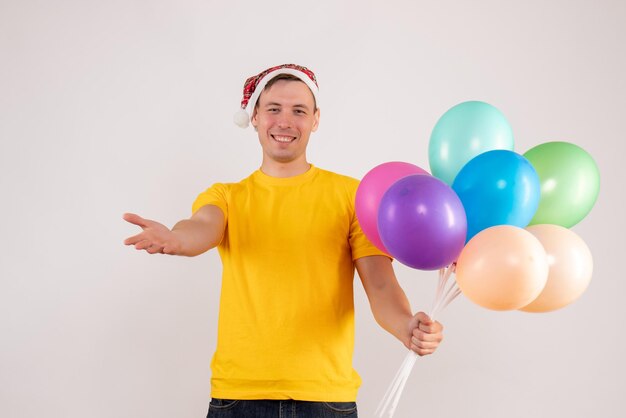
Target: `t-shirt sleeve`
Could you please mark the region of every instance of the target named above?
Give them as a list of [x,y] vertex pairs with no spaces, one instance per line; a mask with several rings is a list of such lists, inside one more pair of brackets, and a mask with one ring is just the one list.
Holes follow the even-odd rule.
[[350,244],[352,252],[352,259],[355,260],[366,256],[379,255],[389,256],[379,249],[366,237],[359,224],[355,215],[353,219],[350,230]]
[[202,207],[208,205],[213,205],[218,207],[222,210],[226,222],[228,217],[228,196],[229,188],[227,184],[217,183],[198,195],[192,206],[192,214],[194,214]]
[[355,180],[350,194],[351,198],[351,220],[349,241],[352,253],[352,259],[355,260],[363,257],[375,255],[383,255],[389,257],[389,255],[378,249],[366,236],[359,224],[354,206],[355,202],[356,190],[359,182]]

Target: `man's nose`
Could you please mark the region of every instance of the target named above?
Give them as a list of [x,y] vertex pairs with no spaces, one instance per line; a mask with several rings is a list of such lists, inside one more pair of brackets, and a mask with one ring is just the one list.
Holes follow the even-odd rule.
[[292,126],[292,120],[291,116],[288,113],[284,112],[286,113],[281,113],[281,114],[278,120],[278,126],[281,128],[288,128]]

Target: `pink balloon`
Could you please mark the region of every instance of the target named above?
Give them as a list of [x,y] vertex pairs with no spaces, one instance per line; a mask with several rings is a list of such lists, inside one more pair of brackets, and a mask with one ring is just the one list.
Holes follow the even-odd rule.
[[356,194],[355,203],[356,215],[362,229],[367,237],[376,247],[385,252],[389,253],[383,244],[379,234],[377,225],[378,213],[378,209],[383,196],[390,186],[398,180],[407,176],[417,174],[430,174],[418,166],[409,163],[401,162],[386,162],[375,167],[366,174],[361,181]]

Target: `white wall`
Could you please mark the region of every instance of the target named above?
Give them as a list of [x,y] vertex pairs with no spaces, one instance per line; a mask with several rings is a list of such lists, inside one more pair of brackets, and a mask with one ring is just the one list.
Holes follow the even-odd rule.
[[[594,253],[595,269],[592,285],[578,302],[560,311],[542,315],[487,311],[460,297],[441,316],[447,338],[436,355],[418,360],[397,412],[397,417],[619,417],[625,378],[623,321],[625,284],[621,263],[624,252],[624,146],[626,6],[623,1],[387,1],[252,2],[145,0],[78,1],[0,0],[0,355],[0,414],[3,418],[46,417],[204,417],[208,408],[210,360],[215,344],[221,264],[215,251],[193,259],[147,255],[121,245],[136,229],[122,221],[121,214],[129,210],[171,225],[188,214],[195,196],[215,181],[238,181],[260,165],[260,150],[252,130],[243,131],[232,124],[244,79],[271,65],[295,61],[316,71],[323,95],[321,127],[310,143],[309,158],[316,165],[360,178],[378,163],[401,159],[427,168],[428,136],[438,117],[451,106],[468,99],[484,100],[503,110],[513,126],[518,153],[551,139],[577,143],[594,156],[601,170],[602,188],[596,207],[575,229]],[[406,353],[403,347],[375,325],[360,284],[356,291],[357,333],[355,364],[364,380],[359,397],[360,416],[370,417]],[[428,310],[435,288],[436,274],[396,266],[399,277],[415,309]]]

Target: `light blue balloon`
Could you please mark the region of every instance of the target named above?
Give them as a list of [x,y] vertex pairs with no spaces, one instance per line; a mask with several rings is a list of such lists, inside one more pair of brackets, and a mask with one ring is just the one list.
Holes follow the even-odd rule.
[[460,171],[454,181],[452,187],[459,197],[464,207],[467,218],[467,242],[479,232],[492,226],[501,225],[511,225],[521,227],[526,227],[533,217],[538,207],[540,198],[540,181],[537,172],[528,160],[522,156],[514,152],[506,150],[492,150],[479,155],[468,162]]
[[462,167],[474,157],[484,152],[497,149],[513,150],[514,144],[511,126],[503,114],[495,107],[487,103],[479,101],[468,101],[459,104],[448,110],[437,122],[431,134],[429,145],[429,162],[432,174],[450,185]]

